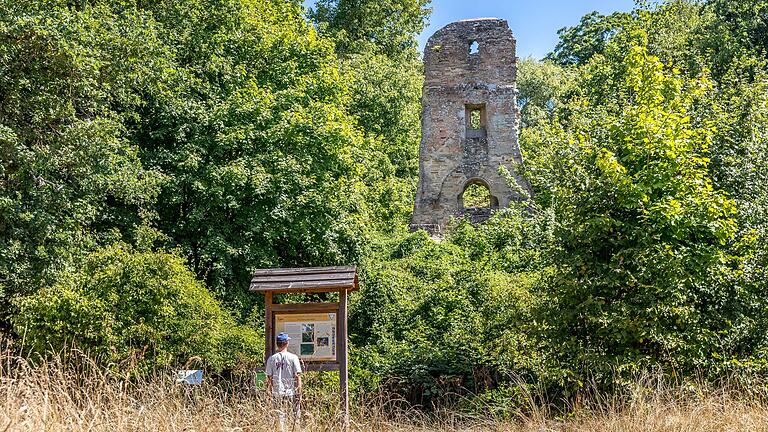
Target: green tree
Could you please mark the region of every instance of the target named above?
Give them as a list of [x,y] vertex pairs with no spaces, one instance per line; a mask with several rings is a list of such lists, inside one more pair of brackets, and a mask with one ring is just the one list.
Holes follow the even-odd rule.
[[166,179],[157,202],[158,226],[170,239],[168,246],[180,246],[196,272],[215,294],[246,315],[256,300],[247,291],[251,270],[261,267],[327,265],[353,262],[357,256],[361,222],[357,207],[362,187],[359,182],[365,167],[355,166],[355,152],[364,142],[347,110],[350,100],[331,42],[317,34],[302,16],[300,5],[276,0],[255,2],[251,1],[200,0],[192,2],[146,4],[158,24],[158,33],[171,49],[175,60],[172,84],[165,91],[147,94],[141,122],[131,127],[145,166],[164,172]]
[[560,66],[549,60],[539,61],[528,57],[518,63],[518,104],[520,109],[522,129],[533,127],[547,120],[551,120],[558,106],[565,97],[570,85],[574,81],[575,73],[567,68]]
[[582,17],[577,26],[563,28],[557,31],[560,39],[553,52],[546,57],[562,65],[579,65],[584,64],[596,54],[601,54],[612,37],[623,29],[625,25],[633,20],[630,14],[617,12],[606,16],[595,11]]
[[638,12],[638,19],[648,35],[648,48],[650,53],[658,57],[665,65],[679,68],[688,75],[692,77],[698,76],[705,70],[711,69],[698,47],[707,36],[706,29],[713,18],[696,0],[669,0],[654,8],[647,8]]
[[705,78],[689,80],[677,73],[665,71],[664,65],[633,37],[623,36],[626,42],[611,44],[604,57],[594,57],[585,71],[584,81],[606,83],[592,90],[612,89],[610,95],[591,94],[573,102],[569,133],[570,165],[554,186],[553,210],[557,221],[557,273],[551,281],[547,296],[553,303],[546,310],[554,337],[555,357],[566,358],[576,371],[592,374],[599,380],[611,380],[611,366],[624,370],[659,364],[685,370],[706,365],[717,356],[749,354],[730,352],[720,339],[744,321],[746,296],[736,278],[741,260],[728,252],[737,228],[735,203],[725,193],[714,188],[709,174],[707,154],[713,133],[711,122],[693,120],[695,103],[713,88]]
[[391,232],[407,225],[412,209],[418,171],[418,146],[420,138],[421,92],[422,81],[421,64],[415,60],[393,59],[381,54],[370,52],[347,54],[342,60],[342,69],[349,82],[350,103],[347,108],[366,137],[364,145],[358,148],[355,159],[358,166],[363,168],[364,195],[360,204],[373,231]]
[[109,7],[97,6],[77,10],[66,6],[66,2],[19,2],[2,0],[0,7],[0,321],[7,323],[8,314],[14,314],[11,298],[32,292],[35,288],[52,282],[54,274],[91,247],[117,240],[137,241],[153,218],[152,208],[162,175],[142,165],[137,147],[131,143],[125,123],[136,116],[143,103],[141,94],[161,80],[167,53],[155,34],[151,18],[138,10],[116,15]]
[[739,62],[744,56],[768,59],[768,23],[765,18],[768,13],[768,2],[761,0],[756,0],[747,2],[736,0],[709,0],[704,3],[704,13],[712,14],[712,19],[701,30],[702,34],[700,48],[709,59],[710,67],[717,78],[726,73],[733,64]]
[[349,110],[366,136],[366,144],[359,153],[358,164],[367,167],[364,178],[365,188],[363,207],[373,230],[391,232],[405,226],[410,216],[418,171],[418,145],[420,137],[422,66],[418,56],[416,38],[426,25],[430,9],[428,0],[355,1],[341,0],[321,0],[307,13],[320,32],[333,40],[344,72],[348,80],[351,100]]
[[309,18],[319,25],[322,32],[330,34],[336,43],[337,51],[342,54],[369,51],[372,47],[374,51],[392,58],[405,56],[413,59],[416,53],[416,37],[424,28],[431,9],[427,8],[432,0],[319,0],[309,12]]

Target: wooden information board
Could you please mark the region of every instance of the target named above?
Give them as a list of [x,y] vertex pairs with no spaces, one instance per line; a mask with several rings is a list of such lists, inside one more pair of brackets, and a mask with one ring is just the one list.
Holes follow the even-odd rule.
[[[358,290],[358,279],[355,267],[323,267],[321,268],[265,269],[256,271],[251,282],[251,291],[260,292],[265,295],[265,360],[274,352],[275,336],[282,331],[291,337],[288,350],[299,356],[306,371],[338,371],[340,386],[340,408],[342,416],[342,426],[345,431],[349,426],[348,407],[348,371],[347,300],[349,291]],[[334,293],[338,293],[338,303],[321,302],[277,304],[273,302],[275,294],[292,293]]]

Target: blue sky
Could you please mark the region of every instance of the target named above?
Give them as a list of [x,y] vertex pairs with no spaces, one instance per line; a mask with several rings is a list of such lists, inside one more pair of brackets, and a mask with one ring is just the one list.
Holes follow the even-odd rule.
[[419,45],[422,49],[429,36],[447,24],[458,20],[483,17],[495,17],[507,20],[517,40],[517,55],[521,58],[529,57],[542,58],[556,46],[558,40],[557,32],[560,28],[577,24],[582,16],[594,10],[606,14],[617,11],[631,11],[634,6],[634,0],[432,0],[432,12],[429,25],[419,37]]
[[[521,58],[529,57],[542,58],[553,50],[558,41],[557,30],[564,27],[576,25],[582,16],[593,11],[607,14],[617,11],[631,11],[635,4],[635,0],[432,0],[432,13],[429,20],[429,25],[418,38],[419,46],[422,50],[426,41],[433,33],[449,23],[464,19],[491,17],[506,19],[517,39],[517,56]],[[316,0],[303,0],[305,8],[313,6]]]

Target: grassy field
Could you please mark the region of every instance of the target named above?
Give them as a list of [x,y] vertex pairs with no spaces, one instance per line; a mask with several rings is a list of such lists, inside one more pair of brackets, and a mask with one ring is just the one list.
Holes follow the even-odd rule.
[[[114,377],[84,359],[77,367],[62,367],[59,361],[42,362],[34,368],[19,358],[5,356],[0,379],[0,431],[254,431],[271,430],[269,403],[263,392],[227,389],[212,385],[190,387],[175,385],[170,378],[155,378],[130,382]],[[448,412],[427,415],[415,410],[394,409],[382,398],[374,398],[367,402],[351,406],[351,430],[356,431],[604,431],[768,431],[768,395],[763,391],[752,391],[749,396],[728,386],[716,388],[704,386],[664,386],[653,380],[640,380],[629,396],[609,398],[594,397],[584,398],[571,407],[571,414],[558,418],[541,407],[531,406],[525,413],[512,411],[506,419],[479,418]],[[332,394],[310,394],[304,404],[301,431],[338,431],[338,414]]]

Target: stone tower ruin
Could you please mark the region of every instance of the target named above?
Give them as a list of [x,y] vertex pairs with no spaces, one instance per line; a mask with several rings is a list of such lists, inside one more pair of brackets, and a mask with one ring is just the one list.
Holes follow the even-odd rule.
[[[425,80],[423,90],[422,140],[420,146],[419,182],[411,226],[412,230],[424,229],[434,234],[441,232],[452,217],[470,217],[473,223],[487,219],[494,209],[507,207],[511,201],[525,198],[519,191],[531,191],[526,181],[516,176],[520,188],[515,192],[498,171],[502,166],[514,175],[514,166],[522,163],[517,137],[519,115],[516,98],[516,42],[506,20],[490,18],[460,21],[447,25],[430,37],[424,50]],[[490,193],[490,206],[486,208],[464,208],[463,197],[465,190],[474,184],[487,188]]]

